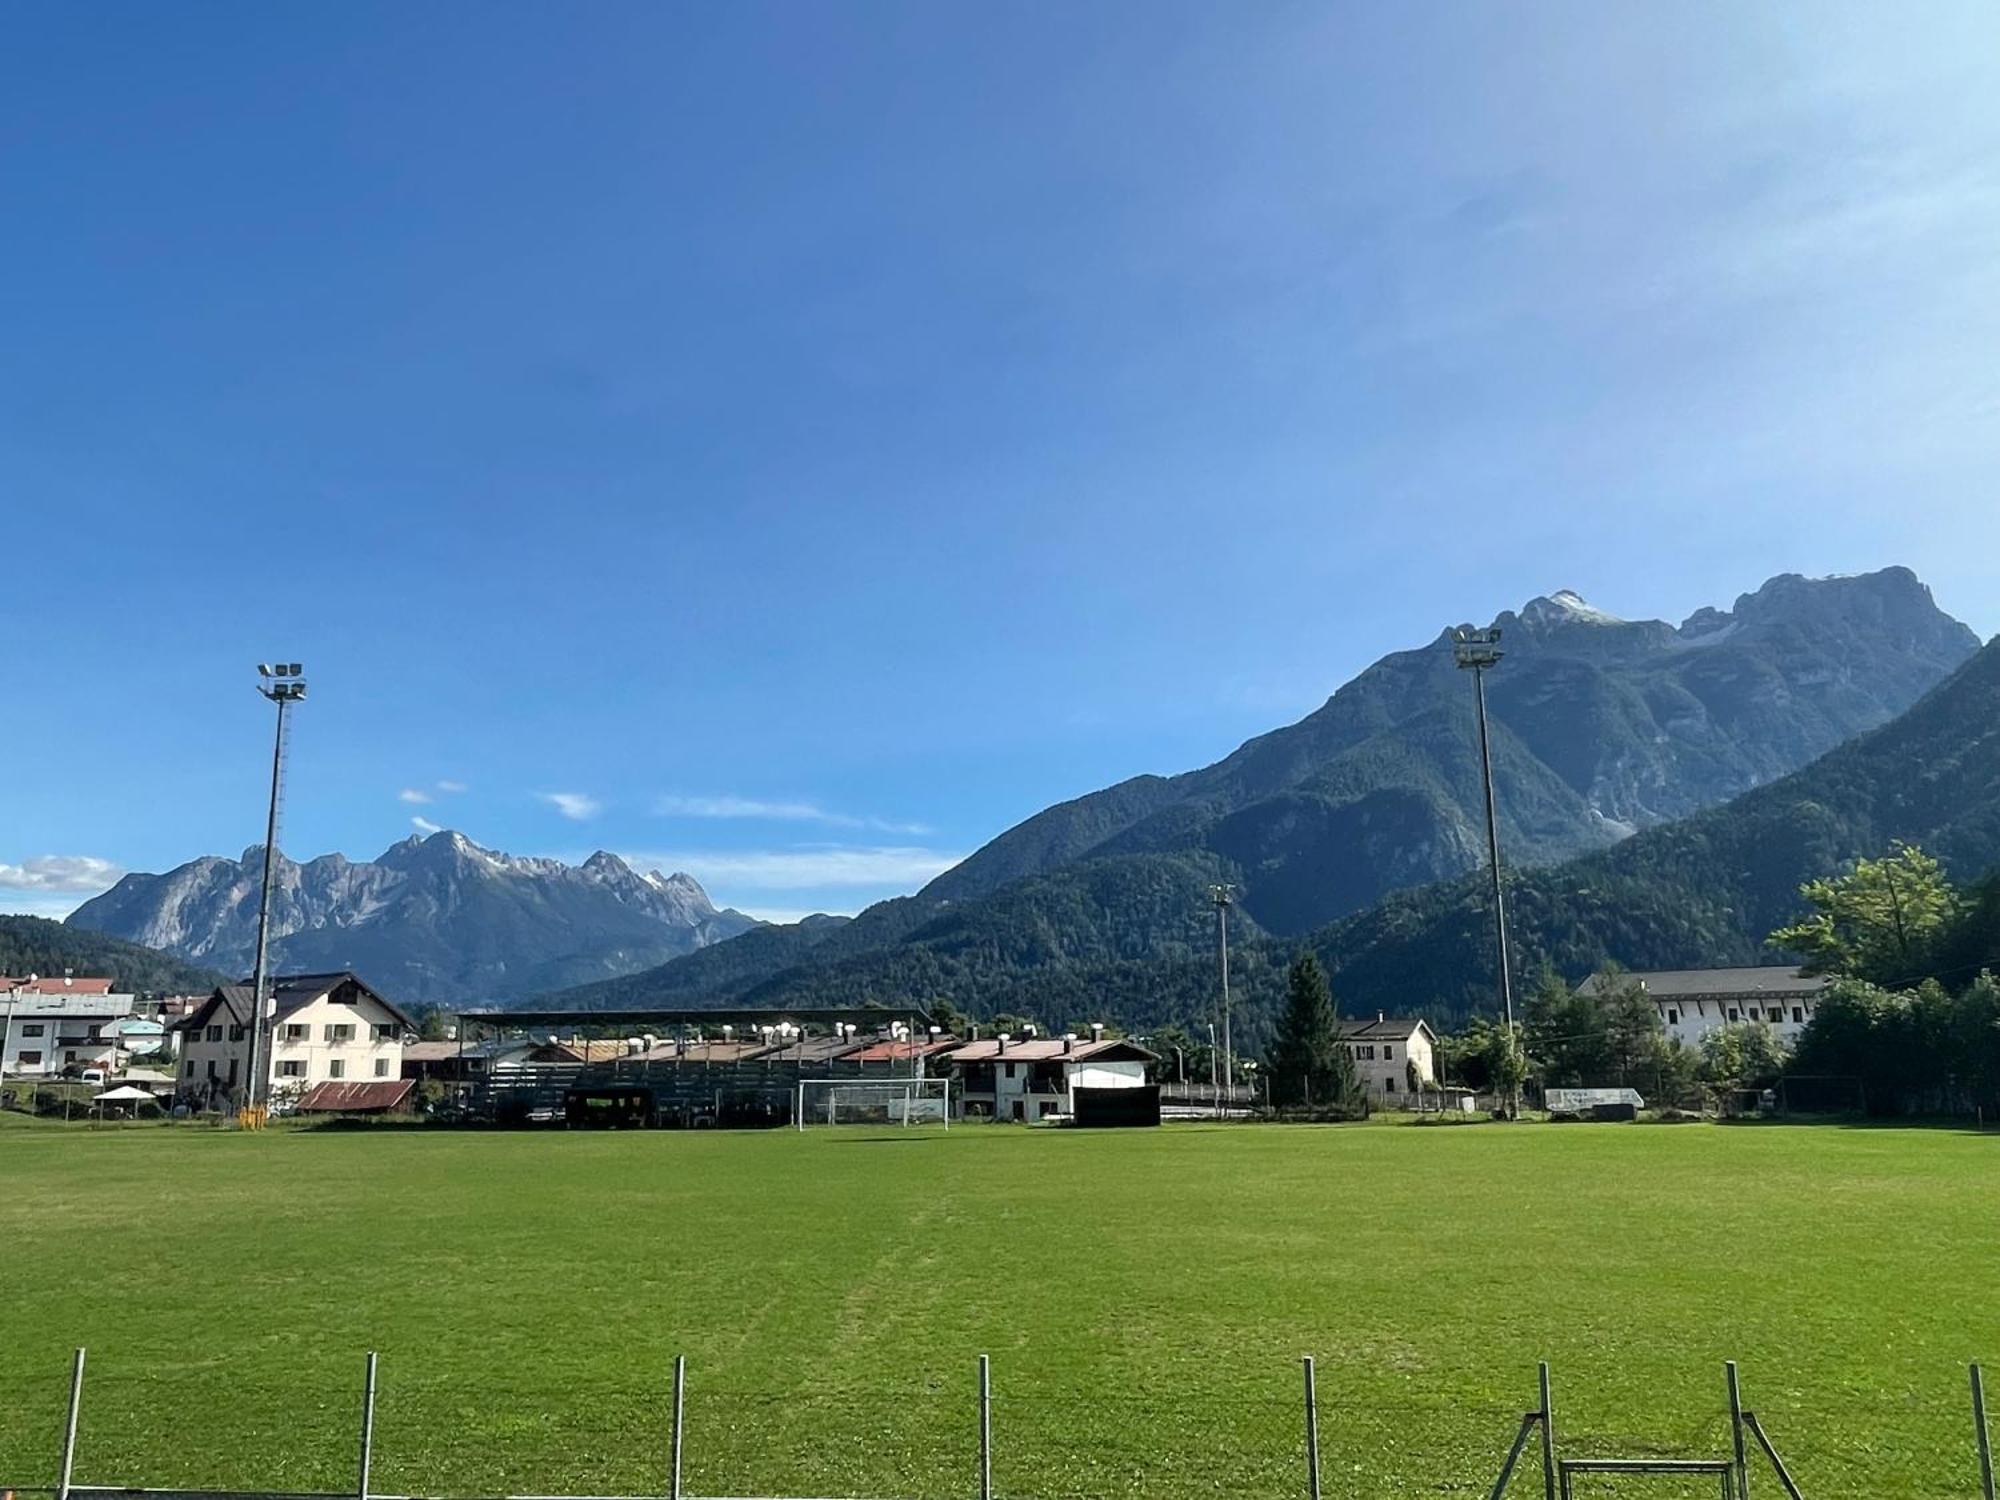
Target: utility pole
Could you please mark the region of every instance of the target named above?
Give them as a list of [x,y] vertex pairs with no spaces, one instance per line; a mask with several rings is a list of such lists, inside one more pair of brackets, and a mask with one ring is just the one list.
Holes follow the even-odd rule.
[[[1484,671],[1498,664],[1504,653],[1499,649],[1500,631],[1496,626],[1485,630],[1466,627],[1453,632],[1453,653],[1457,668],[1471,671],[1474,680],[1497,947],[1500,991],[1510,1046],[1518,1053],[1519,1039],[1514,1016],[1509,950],[1497,826],[1497,815],[1483,679]],[[1518,1116],[1519,1087],[1510,1084],[1508,1110],[1509,1118]]]
[[1218,913],[1222,1027],[1222,1073],[1224,1086],[1233,1099],[1233,1054],[1231,1042],[1231,1005],[1229,981],[1227,914],[1233,899],[1234,886],[1229,884],[1214,884],[1209,887],[1211,899]]
[[248,1067],[245,1120],[253,1125],[259,1123],[258,1108],[262,1068],[266,1051],[264,1031],[268,977],[267,966],[269,912],[275,867],[277,829],[286,741],[287,709],[291,703],[305,699],[307,686],[299,663],[272,665],[258,664],[258,691],[276,704],[277,715],[252,982],[253,997],[248,1026]]

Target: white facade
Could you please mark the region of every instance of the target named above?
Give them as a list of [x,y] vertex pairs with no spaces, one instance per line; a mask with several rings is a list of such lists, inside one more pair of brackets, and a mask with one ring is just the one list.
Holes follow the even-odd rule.
[[[315,976],[324,982],[301,986],[286,979],[273,983],[276,1012],[268,1027],[268,1047],[264,1061],[268,1100],[281,1109],[317,1084],[329,1082],[387,1082],[401,1079],[403,1038],[410,1023],[406,1016],[350,976]],[[230,986],[184,1025],[178,1081],[180,1094],[205,1102],[228,1102],[236,1096],[249,1072],[248,987]]]
[[134,996],[114,993],[70,995],[17,988],[0,992],[0,1076],[46,1079],[91,1068],[114,1072],[120,1064],[119,1027],[131,1014]]
[[1379,1014],[1374,1020],[1341,1022],[1341,1039],[1354,1063],[1356,1074],[1371,1103],[1380,1106],[1415,1106],[1418,1097],[1412,1087],[1412,1064],[1417,1082],[1429,1089],[1437,1081],[1435,1038],[1427,1024],[1421,1020],[1390,1018]]
[[[1657,1009],[1665,1036],[1688,1047],[1698,1047],[1704,1036],[1727,1025],[1765,1023],[1787,1047],[1795,1046],[1814,1013],[1827,984],[1826,977],[1806,975],[1792,967],[1739,967],[1735,968],[1642,972],[1615,975],[1611,983],[1640,983]],[[1577,988],[1587,994],[1599,985],[1602,976],[1593,975]]]
[[1145,1086],[1152,1054],[1128,1041],[1064,1039],[973,1041],[949,1053],[947,1060],[957,1079],[953,1102],[960,1117],[1028,1122],[1073,1112],[1073,1090],[1080,1088],[1129,1088]]

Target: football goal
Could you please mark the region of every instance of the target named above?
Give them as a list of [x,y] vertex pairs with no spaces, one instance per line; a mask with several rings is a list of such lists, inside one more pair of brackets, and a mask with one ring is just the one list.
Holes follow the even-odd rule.
[[798,1085],[794,1122],[801,1131],[810,1126],[871,1125],[938,1125],[948,1129],[950,1118],[950,1082],[946,1077],[872,1080],[844,1079],[802,1079]]

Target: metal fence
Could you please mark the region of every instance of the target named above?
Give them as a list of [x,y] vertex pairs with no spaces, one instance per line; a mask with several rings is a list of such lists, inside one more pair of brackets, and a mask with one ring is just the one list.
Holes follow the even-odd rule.
[[[636,1453],[625,1443],[608,1465],[591,1463],[608,1430],[630,1431],[629,1413],[613,1410],[629,1389],[572,1390],[566,1403],[549,1390],[504,1386],[478,1395],[509,1407],[521,1451],[491,1454],[493,1488],[453,1487],[436,1431],[399,1429],[405,1453],[378,1443],[378,1356],[366,1354],[350,1431],[351,1479],[313,1484],[286,1458],[298,1434],[263,1436],[253,1466],[223,1465],[236,1483],[208,1487],[125,1450],[79,1457],[86,1393],[86,1351],[75,1350],[53,1483],[0,1485],[3,1500],[408,1500],[454,1494],[500,1500],[722,1500],[726,1497],[953,1496],[961,1500],[1031,1500],[1108,1495],[1347,1497],[1411,1494],[1591,1500],[1643,1479],[1647,1493],[1723,1498],[1877,1495],[1997,1497],[1980,1366],[1970,1366],[1970,1398],[1950,1424],[1967,1439],[1950,1450],[1905,1456],[1904,1479],[1888,1482],[1825,1440],[1829,1413],[1858,1453],[1877,1449],[1891,1403],[1859,1396],[1809,1409],[1820,1419],[1796,1469],[1778,1448],[1804,1407],[1791,1391],[1763,1415],[1744,1402],[1736,1364],[1724,1364],[1721,1402],[1700,1423],[1671,1432],[1634,1433],[1558,1422],[1548,1365],[1538,1366],[1534,1404],[1508,1408],[1441,1400],[1386,1405],[1324,1398],[1312,1357],[1302,1359],[1292,1397],[1207,1398],[1184,1410],[1153,1396],[1112,1392],[1086,1403],[1029,1389],[996,1396],[990,1357],[979,1355],[972,1382],[896,1392],[891,1403],[844,1397],[842,1423],[852,1442],[834,1442],[823,1424],[802,1431],[797,1393],[691,1392],[685,1358],[675,1359],[651,1445]],[[189,1432],[213,1457],[215,1439],[202,1412],[188,1412]],[[1922,1412],[1935,1445],[1945,1412]]]

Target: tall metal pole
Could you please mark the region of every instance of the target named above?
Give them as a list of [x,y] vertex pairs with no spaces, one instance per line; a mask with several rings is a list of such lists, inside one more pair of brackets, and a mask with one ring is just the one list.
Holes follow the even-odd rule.
[[1747,1452],[1744,1436],[1745,1428],[1736,1361],[1724,1361],[1728,1404],[1732,1431],[1733,1461],[1736,1477],[1736,1500],[1749,1500]]
[[263,1054],[262,1038],[267,978],[267,955],[269,912],[275,865],[275,841],[281,781],[288,697],[280,696],[275,699],[277,708],[277,727],[275,735],[254,962],[252,1014],[249,1020],[248,1077],[246,1087],[247,1107],[254,1112],[259,1098],[259,1072]]
[[1231,999],[1229,979],[1227,915],[1230,902],[1228,889],[1224,886],[1218,894],[1220,969],[1223,1025],[1223,1079],[1228,1098],[1233,1098],[1233,1047],[1231,1037]]
[[1558,1469],[1556,1457],[1556,1440],[1549,1368],[1545,1360],[1538,1365],[1538,1380],[1540,1411],[1540,1433],[1545,1500],[1556,1500],[1558,1489]]
[[[1519,1042],[1514,1015],[1510,959],[1497,827],[1497,814],[1486,706],[1483,685],[1484,664],[1476,661],[1471,668],[1475,684],[1485,810],[1499,970],[1499,986],[1510,1044],[1518,1050]],[[1518,1114],[1519,1098],[1518,1086],[1510,1084],[1509,1114]]]

